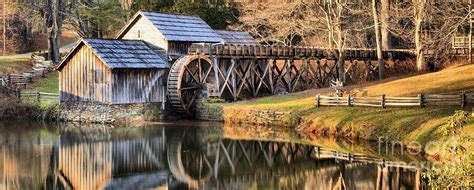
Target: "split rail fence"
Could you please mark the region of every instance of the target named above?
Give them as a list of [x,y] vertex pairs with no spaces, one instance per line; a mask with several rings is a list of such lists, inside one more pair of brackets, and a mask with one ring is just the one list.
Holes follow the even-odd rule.
[[364,97],[350,96],[343,97],[327,96],[317,95],[315,104],[317,107],[324,106],[347,106],[351,107],[355,106],[368,107],[378,107],[382,108],[391,107],[420,107],[422,108],[428,106],[456,106],[465,107],[468,105],[474,105],[474,93],[469,94],[464,92],[457,94],[426,94],[422,93],[417,96],[405,97],[392,97],[383,95],[376,97]]
[[21,100],[24,101],[32,101],[40,103],[55,103],[59,102],[59,94],[52,93],[38,92],[24,92],[18,91],[20,92],[16,92],[16,97]]

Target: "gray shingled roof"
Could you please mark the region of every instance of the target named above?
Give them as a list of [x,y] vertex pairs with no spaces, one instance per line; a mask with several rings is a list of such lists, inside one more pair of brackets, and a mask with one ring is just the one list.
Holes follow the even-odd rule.
[[214,42],[216,43],[224,41],[209,25],[200,18],[195,16],[186,16],[180,15],[168,14],[149,12],[141,12],[147,19],[151,21],[156,28],[163,34],[168,41],[174,41],[197,42]]
[[103,60],[108,67],[112,69],[121,68],[169,68],[168,63],[161,58],[160,55],[147,45],[144,41],[138,40],[121,40],[99,39],[82,39],[88,46],[92,48],[95,53]]
[[216,32],[223,38],[225,43],[238,44],[250,44],[254,45],[259,43],[249,34],[249,33],[241,31],[221,31],[217,30]]

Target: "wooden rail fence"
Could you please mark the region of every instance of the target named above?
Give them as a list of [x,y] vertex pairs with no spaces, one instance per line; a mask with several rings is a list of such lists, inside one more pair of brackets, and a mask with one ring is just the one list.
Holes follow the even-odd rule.
[[38,92],[22,92],[19,90],[17,90],[16,93],[15,92],[17,98],[23,101],[26,100],[31,101],[35,101],[39,103],[54,103],[59,102],[59,94],[52,93]]
[[324,106],[346,106],[379,107],[383,108],[390,107],[415,107],[438,106],[456,106],[465,107],[469,104],[470,105],[474,105],[474,94],[469,94],[464,91],[458,94],[445,94],[441,95],[433,94],[426,94],[422,93],[417,96],[405,97],[392,97],[383,95],[376,97],[359,97],[350,95],[346,97],[341,97],[327,96],[317,95],[315,104],[317,107]]

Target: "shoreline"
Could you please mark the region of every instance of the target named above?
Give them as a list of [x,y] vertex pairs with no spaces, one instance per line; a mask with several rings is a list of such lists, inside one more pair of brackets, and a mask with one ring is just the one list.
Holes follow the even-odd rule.
[[[223,122],[233,124],[271,125],[286,128],[290,128],[306,134],[316,135],[331,136],[338,138],[359,139],[373,142],[377,142],[381,140],[385,143],[402,145],[408,150],[418,151],[431,158],[438,161],[445,158],[437,148],[449,142],[449,139],[443,138],[441,133],[441,129],[446,123],[447,118],[452,115],[454,111],[462,109],[457,107],[437,108],[407,108],[409,109],[390,108],[385,110],[368,108],[348,108],[332,107],[310,108],[288,111],[283,111],[279,109],[249,109],[246,105],[225,104],[221,104],[224,113]],[[474,127],[474,120],[472,116],[465,127],[466,133],[472,135]],[[381,118],[392,117],[393,121],[382,122],[378,119],[370,120],[364,120],[371,117]],[[438,145],[434,148],[429,146],[434,142]],[[373,111],[376,116],[370,116]],[[407,117],[411,119],[401,119]],[[473,147],[471,143],[468,147]],[[402,112],[398,114],[393,112]]]

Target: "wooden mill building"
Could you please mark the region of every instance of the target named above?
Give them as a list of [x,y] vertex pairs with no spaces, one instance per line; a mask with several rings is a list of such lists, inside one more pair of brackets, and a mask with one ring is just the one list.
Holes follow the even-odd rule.
[[215,31],[199,17],[138,11],[128,23],[118,34],[115,39],[82,39],[70,52],[57,68],[60,73],[60,102],[95,102],[109,104],[153,103],[166,102],[166,79],[168,70],[174,60],[188,53],[188,48],[194,43],[233,43],[258,44],[247,32],[229,31]]
[[87,102],[98,102],[112,104],[123,104],[153,102],[163,102],[165,95],[163,80],[169,67],[167,61],[163,60],[159,54],[144,41],[136,40],[117,40],[95,39],[82,39],[70,52],[57,68],[60,73],[59,79],[60,97],[60,102],[74,101]]
[[119,33],[116,38],[119,39],[132,39],[145,41],[167,58],[176,59],[180,56],[187,54],[188,48],[194,43],[220,43],[224,41],[219,34],[215,31],[204,21],[200,17],[169,14],[138,11],[132,18],[124,28]]

